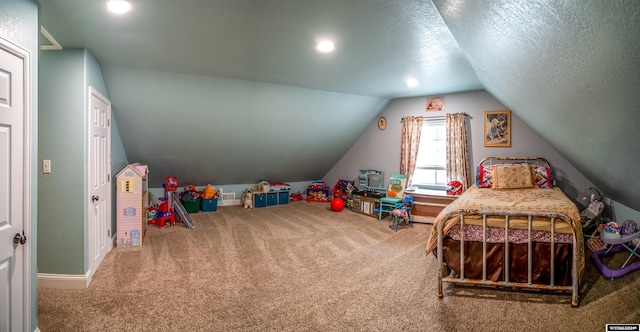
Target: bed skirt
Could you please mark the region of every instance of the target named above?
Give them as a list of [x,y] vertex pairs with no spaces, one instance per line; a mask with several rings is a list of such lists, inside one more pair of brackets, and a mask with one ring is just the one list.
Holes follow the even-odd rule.
[[[550,243],[532,243],[532,256],[533,260],[532,275],[532,284],[553,284],[560,286],[570,286],[572,282],[572,257],[571,244],[561,243],[556,243],[554,258],[555,262],[554,275],[555,281],[551,283],[550,277],[551,273],[550,254],[551,247]],[[527,283],[528,279],[527,251],[528,243],[517,244],[509,243],[509,255],[510,261],[508,282]],[[483,243],[476,241],[466,241],[464,247],[464,278],[483,280]],[[487,257],[486,280],[494,281],[505,281],[505,262],[504,243],[487,243]],[[446,236],[443,240],[443,256],[445,275],[450,275],[452,270],[455,276],[460,276],[460,241]],[[437,255],[436,250],[433,255]]]

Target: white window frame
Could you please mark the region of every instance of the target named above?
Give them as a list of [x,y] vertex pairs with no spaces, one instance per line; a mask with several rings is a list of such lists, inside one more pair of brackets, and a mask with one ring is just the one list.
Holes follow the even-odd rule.
[[[420,189],[446,191],[447,176],[446,171],[446,117],[441,117],[432,117],[424,119],[417,159],[411,186]],[[425,176],[420,174],[421,170],[433,173],[429,175],[433,181],[424,181]],[[425,154],[433,155],[437,153],[438,157],[427,158]]]

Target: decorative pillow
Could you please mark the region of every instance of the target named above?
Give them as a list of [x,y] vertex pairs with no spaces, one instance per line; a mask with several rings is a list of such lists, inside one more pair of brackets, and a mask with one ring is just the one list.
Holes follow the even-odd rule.
[[477,166],[476,177],[476,185],[480,188],[491,188],[492,186],[492,182],[491,171],[490,167],[486,167],[482,165]]
[[534,180],[535,184],[538,188],[549,189],[553,189],[553,179],[552,172],[550,168],[541,166],[537,166],[532,164],[532,169],[534,176]]
[[530,164],[515,164],[511,165],[491,165],[492,185],[492,189],[505,189],[526,188],[530,188],[534,186]]

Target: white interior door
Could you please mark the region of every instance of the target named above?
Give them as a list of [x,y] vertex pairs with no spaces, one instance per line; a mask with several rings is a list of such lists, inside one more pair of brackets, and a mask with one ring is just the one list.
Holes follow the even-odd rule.
[[28,164],[24,161],[27,149],[25,138],[26,126],[25,117],[27,113],[26,102],[27,90],[25,82],[29,78],[25,67],[28,62],[28,54],[20,54],[7,43],[0,39],[0,331],[22,331],[26,329],[25,320],[27,313],[25,309],[25,301],[29,302],[25,288],[30,284],[26,282],[28,268],[25,245],[29,233],[25,231],[27,212],[29,205],[25,194],[29,192],[27,188]]
[[89,255],[90,262],[89,281],[106,255],[112,249],[111,232],[111,187],[110,170],[111,166],[110,153],[111,137],[110,132],[111,102],[90,86],[89,93],[89,149],[88,153],[89,157],[89,222],[88,228],[89,238]]

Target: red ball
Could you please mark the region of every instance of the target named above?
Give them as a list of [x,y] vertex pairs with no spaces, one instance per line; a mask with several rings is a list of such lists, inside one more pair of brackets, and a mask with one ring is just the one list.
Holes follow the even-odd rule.
[[333,198],[330,204],[331,204],[331,209],[336,212],[338,212],[342,211],[344,207],[344,200],[338,197],[334,197],[336,198]]

